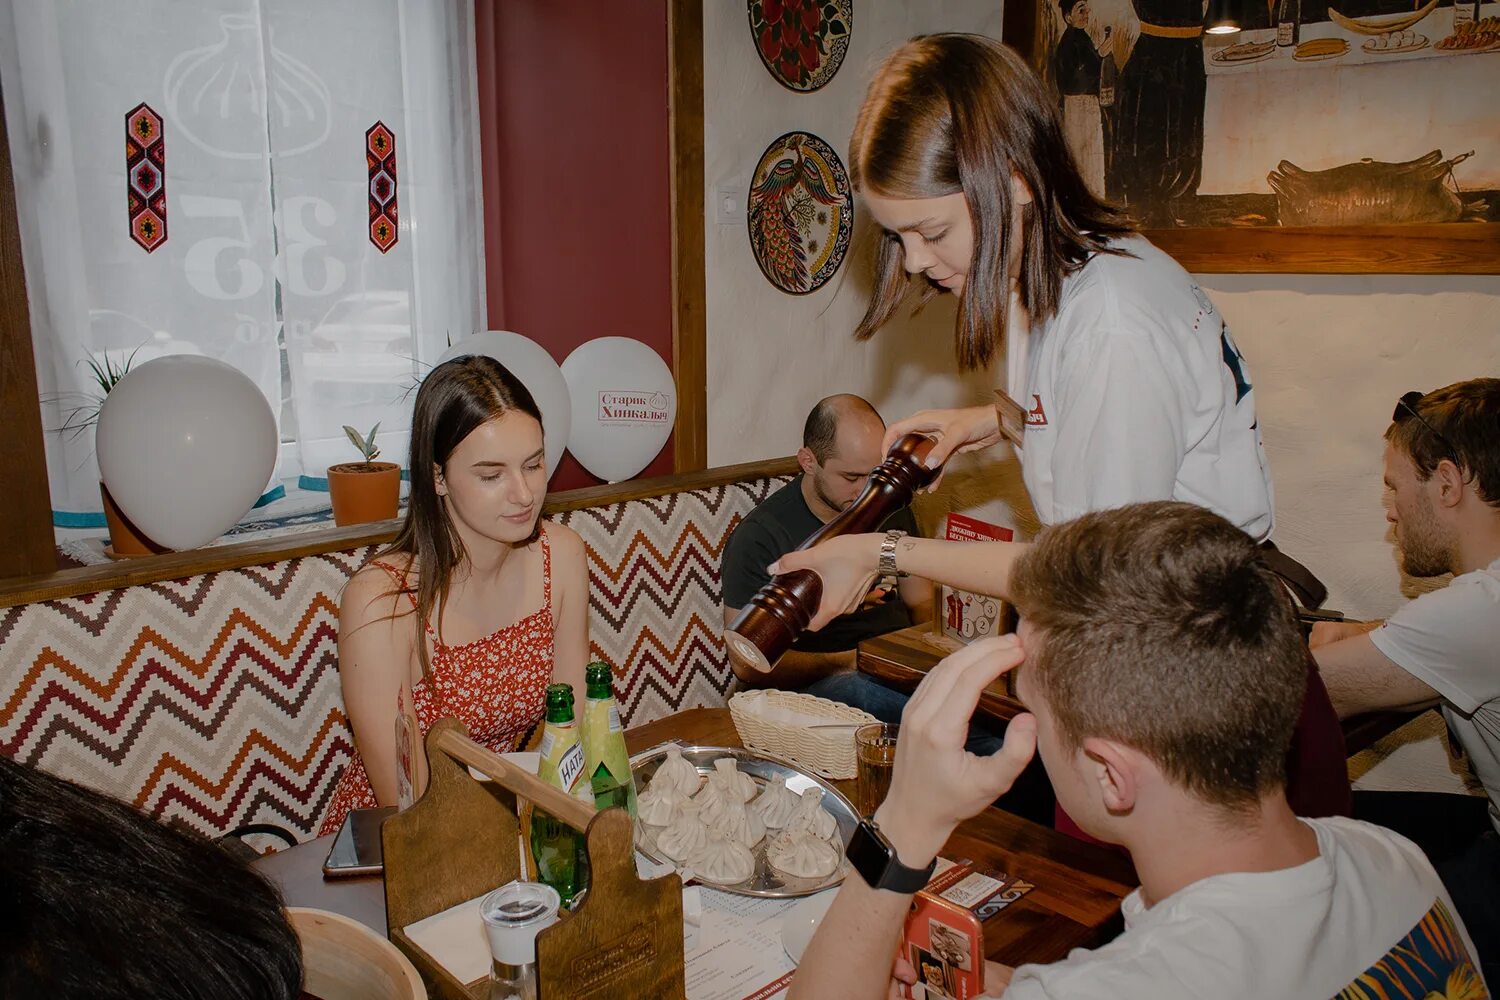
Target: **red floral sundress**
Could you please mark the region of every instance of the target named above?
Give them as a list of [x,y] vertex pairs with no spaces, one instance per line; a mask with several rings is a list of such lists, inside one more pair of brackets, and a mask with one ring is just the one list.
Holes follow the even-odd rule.
[[[543,558],[543,605],[539,610],[483,638],[461,645],[445,645],[430,622],[422,623],[433,644],[428,673],[412,686],[414,712],[423,738],[438,719],[454,717],[466,726],[472,739],[499,753],[513,750],[543,715],[546,688],[551,679],[555,645],[550,579],[550,545],[544,528],[540,535]],[[352,809],[376,807],[377,802],[361,758],[356,754],[348,763],[332,797],[319,834],[335,833]],[[373,563],[394,577],[402,591],[406,589],[406,574],[383,562]],[[408,594],[415,608],[416,595]]]

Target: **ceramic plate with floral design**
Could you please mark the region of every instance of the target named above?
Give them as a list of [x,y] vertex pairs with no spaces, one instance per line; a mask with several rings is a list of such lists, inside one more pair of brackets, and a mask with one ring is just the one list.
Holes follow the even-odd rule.
[[761,60],[774,78],[792,91],[809,92],[821,88],[836,74],[847,50],[852,23],[852,0],[749,0],[747,5],[752,36]]
[[847,254],[853,222],[853,198],[848,176],[838,156],[828,144],[810,133],[793,131],[774,140],[760,158],[753,175],[748,200],[748,233],[753,254],[766,278],[781,291],[802,295],[820,288],[835,274]]

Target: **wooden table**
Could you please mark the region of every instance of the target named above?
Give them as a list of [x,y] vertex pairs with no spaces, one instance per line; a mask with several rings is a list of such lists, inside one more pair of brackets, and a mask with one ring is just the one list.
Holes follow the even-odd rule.
[[[892,688],[910,693],[931,668],[952,652],[961,647],[957,642],[934,632],[929,622],[859,642],[857,656],[857,669]],[[1025,710],[1008,687],[1008,673],[990,685],[981,695],[978,711],[992,719],[1004,722]]]
[[[1119,901],[1133,886],[1131,866],[1122,854],[1075,840],[992,808],[961,825],[945,849],[944,857],[971,859],[979,868],[997,868],[1030,881],[1037,887],[986,924],[986,953],[990,959],[1010,965],[1061,960],[1072,948],[1099,945],[1119,931]],[[379,877],[323,880],[320,869],[333,837],[323,837],[261,859],[255,865],[279,884],[288,905],[317,907],[348,915],[385,934],[383,883]],[[633,753],[672,739],[704,745],[741,746],[727,709],[691,709],[626,732],[627,745]],[[854,782],[835,783],[852,798]]]

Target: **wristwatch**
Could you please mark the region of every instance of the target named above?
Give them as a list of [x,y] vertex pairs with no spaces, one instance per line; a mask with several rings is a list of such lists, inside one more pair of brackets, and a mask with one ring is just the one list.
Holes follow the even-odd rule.
[[852,866],[871,888],[883,889],[903,894],[913,894],[927,885],[936,866],[936,858],[923,869],[910,868],[901,863],[894,848],[872,819],[862,819],[856,828],[846,848],[846,855]]
[[896,547],[899,539],[907,536],[907,532],[898,528],[887,531],[880,547],[878,567],[878,572],[881,577],[903,577],[908,575],[898,569],[896,562]]

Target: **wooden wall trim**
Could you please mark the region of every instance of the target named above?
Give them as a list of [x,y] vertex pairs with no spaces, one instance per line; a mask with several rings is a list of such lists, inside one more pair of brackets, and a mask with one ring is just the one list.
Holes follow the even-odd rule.
[[1342,227],[1301,227],[1149,230],[1143,235],[1193,273],[1434,274],[1500,274],[1500,222]]
[[56,552],[26,286],[10,148],[4,115],[0,110],[0,469],[4,470],[5,487],[0,494],[0,577],[48,573],[56,568]]
[[703,0],[667,0],[670,156],[671,161],[673,340],[673,369],[679,396],[674,434],[674,468],[679,474],[707,468],[706,304],[704,226]]
[[[0,608],[95,593],[99,591],[185,578],[190,576],[387,543],[394,538],[400,520],[338,528],[128,560],[107,565],[63,570],[0,581]],[[546,515],[797,473],[797,459],[787,457],[631,481],[625,484],[593,486],[549,495],[543,509]]]

